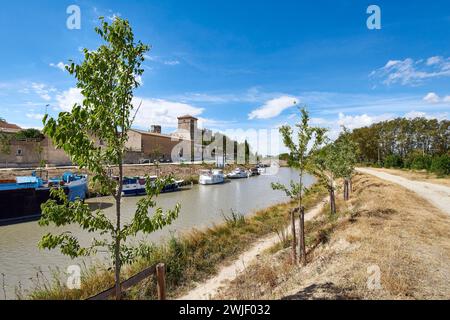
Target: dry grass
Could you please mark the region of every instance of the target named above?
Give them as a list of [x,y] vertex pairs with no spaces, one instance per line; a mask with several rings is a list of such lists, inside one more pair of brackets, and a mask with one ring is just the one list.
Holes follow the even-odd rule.
[[[303,268],[289,265],[289,249],[282,249],[275,254],[270,253],[260,259],[244,273],[222,290],[218,298],[231,299],[426,299],[450,299],[450,218],[421,198],[397,185],[391,184],[370,176],[358,175],[354,181],[354,192],[350,202],[338,201],[339,214],[335,217],[328,217],[326,209],[320,218],[306,226],[308,234],[309,254],[309,265]],[[378,267],[381,273],[381,289],[368,289],[368,269],[374,266]]]
[[[137,262],[123,269],[122,279],[126,279],[148,267],[157,263],[165,263],[167,268],[167,289],[169,297],[174,298],[183,294],[194,287],[198,283],[217,273],[220,266],[232,261],[260,238],[279,230],[282,225],[284,229],[289,221],[289,210],[295,206],[295,202],[289,202],[270,207],[245,218],[238,214],[228,215],[223,223],[203,230],[194,230],[180,237],[171,239],[168,243],[161,245],[146,244],[142,249],[141,256]],[[36,285],[35,290],[28,296],[22,298],[59,300],[66,299],[85,299],[113,286],[113,273],[104,266],[98,266],[85,271],[82,277],[82,290],[69,290],[59,281],[60,277],[56,277],[50,281],[44,279]],[[145,282],[129,291],[125,298],[130,299],[155,299],[156,292],[155,283]],[[323,198],[325,191],[321,186],[315,185],[305,199],[305,207],[309,209],[317,205]]]
[[436,184],[439,184],[450,187],[450,177],[448,176],[440,177],[434,173],[428,172],[425,170],[419,171],[415,170],[401,169],[397,169],[375,168],[371,168],[373,169],[382,172],[390,173],[396,175],[412,180],[428,182]]

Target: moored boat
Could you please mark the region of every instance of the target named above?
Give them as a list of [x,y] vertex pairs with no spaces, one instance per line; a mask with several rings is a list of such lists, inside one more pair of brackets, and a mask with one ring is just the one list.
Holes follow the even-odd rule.
[[224,183],[225,179],[225,174],[224,176],[223,170],[215,169],[211,170],[202,170],[200,173],[199,180],[199,184],[204,185],[208,185],[219,184]]
[[250,174],[247,170],[241,168],[237,168],[234,170],[226,176],[230,179],[236,179],[247,178],[251,175]]
[[[123,185],[122,196],[137,196],[146,194],[146,177],[125,177],[123,180]],[[178,191],[184,180],[178,180],[172,179],[174,180],[163,188],[162,193]],[[150,176],[149,178],[152,184],[157,178],[157,176]]]
[[249,170],[250,176],[256,176],[260,175],[259,169],[258,167],[254,167]]
[[17,223],[39,219],[41,215],[41,205],[46,202],[51,198],[50,191],[52,187],[62,187],[69,201],[72,202],[76,200],[85,200],[87,193],[87,175],[77,175],[67,172],[61,177],[52,178],[46,181],[36,175],[30,176],[18,177],[14,180],[4,181],[0,181],[0,225],[4,225]]

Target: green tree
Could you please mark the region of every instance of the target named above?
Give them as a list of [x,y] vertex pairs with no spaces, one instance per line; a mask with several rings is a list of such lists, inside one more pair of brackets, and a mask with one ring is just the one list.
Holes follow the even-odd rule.
[[358,154],[359,152],[357,144],[351,139],[351,134],[349,130],[343,127],[343,131],[340,135],[338,139],[334,142],[336,146],[337,150],[337,154],[338,158],[334,159],[337,166],[336,171],[336,175],[344,180],[344,200],[349,200],[350,193],[351,189],[351,185],[352,177],[354,174],[357,161]]
[[280,132],[282,136],[284,145],[289,149],[289,165],[299,170],[299,178],[298,182],[291,181],[289,187],[279,183],[272,183],[273,190],[280,190],[285,192],[287,196],[298,201],[298,208],[291,211],[291,221],[293,238],[292,247],[293,262],[297,260],[296,241],[295,212],[299,212],[300,216],[299,235],[299,239],[300,259],[302,264],[306,264],[306,248],[305,243],[304,220],[303,194],[307,189],[304,184],[303,178],[306,172],[313,172],[315,163],[314,158],[324,141],[326,130],[322,128],[311,127],[309,123],[309,115],[305,108],[301,108],[301,121],[296,125],[297,135],[297,142],[294,142],[294,131],[291,126],[287,125],[281,127]]
[[327,145],[320,149],[317,153],[314,158],[315,161],[314,166],[314,174],[319,177],[319,181],[323,182],[327,189],[329,193],[330,210],[332,215],[336,213],[335,190],[336,190],[335,183],[335,179],[339,177],[342,169],[342,165],[338,159],[341,157],[341,153],[337,144],[329,143]]
[[[62,253],[73,258],[92,254],[101,247],[109,249],[114,267],[115,277],[116,298],[121,299],[120,274],[122,265],[132,262],[136,258],[137,250],[127,245],[126,240],[139,232],[150,233],[162,228],[178,217],[180,206],[166,212],[156,206],[155,198],[173,178],[158,179],[154,184],[147,179],[146,189],[147,196],[138,201],[136,211],[130,223],[123,225],[121,221],[121,206],[123,182],[123,162],[128,132],[133,121],[132,112],[134,108],[132,104],[133,90],[139,86],[137,78],[143,74],[142,64],[145,52],[149,50],[148,46],[134,40],[133,33],[129,21],[117,18],[110,25],[101,18],[101,27],[95,29],[104,42],[96,51],[84,50],[84,60],[79,66],[72,62],[66,70],[77,78],[77,85],[84,97],[82,104],[75,104],[71,112],[60,113],[58,119],[44,117],[44,132],[51,137],[57,148],[62,148],[81,169],[86,169],[90,172],[92,182],[97,183],[105,194],[113,196],[115,200],[116,215],[114,220],[109,220],[101,210],[92,212],[87,205],[80,201],[69,203],[62,189],[52,189],[52,194],[57,200],[52,199],[43,205],[40,225],[45,226],[53,224],[59,227],[71,224],[77,224],[85,231],[94,232],[104,238],[100,239],[95,238],[88,247],[82,247],[75,236],[66,232],[58,235],[46,234],[39,243],[40,248],[54,249],[59,248]],[[108,168],[112,165],[118,167],[119,174],[117,179],[112,179],[108,173]],[[98,140],[105,142],[102,146],[97,145]],[[153,214],[148,213],[150,208],[155,208]]]
[[16,133],[15,137],[17,140],[32,139],[36,139],[40,140],[44,139],[44,137],[42,133],[39,130],[31,128],[30,129],[26,129],[22,130],[17,133]]

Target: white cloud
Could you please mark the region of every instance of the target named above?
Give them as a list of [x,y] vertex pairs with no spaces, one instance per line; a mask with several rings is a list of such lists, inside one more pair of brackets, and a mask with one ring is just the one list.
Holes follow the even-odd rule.
[[426,64],[429,66],[435,65],[441,63],[443,60],[444,59],[440,56],[436,56],[428,58]]
[[369,76],[383,79],[382,82],[386,85],[390,85],[398,83],[402,85],[418,85],[428,79],[444,77],[450,77],[450,59],[437,56],[433,56],[425,60],[414,60],[410,58],[407,58],[403,60],[391,60],[387,62],[385,66],[372,72]]
[[31,113],[27,113],[26,116],[31,119],[37,120],[41,120],[45,117],[44,116],[43,114]]
[[164,64],[167,65],[172,66],[179,65],[180,63],[180,61],[176,60],[167,60],[169,61],[164,61]]
[[167,60],[162,57],[153,55],[144,55],[144,58],[147,60],[154,62],[163,64],[169,66],[175,66],[180,64],[181,63],[179,60],[175,59]]
[[52,87],[47,86],[46,84],[40,83],[32,83],[31,86],[31,88],[34,92],[36,94],[41,98],[45,100],[45,101],[49,101],[53,98],[50,95],[50,93],[54,92],[57,90]]
[[82,94],[81,93],[81,89],[77,88],[69,88],[71,89],[62,92],[62,94],[57,95],[56,99],[58,104],[59,108],[65,111],[71,111],[74,105],[76,104],[80,104],[83,102],[84,98]]
[[356,115],[354,116],[346,115],[343,113],[339,113],[338,121],[337,122],[339,126],[344,126],[349,129],[354,129],[362,127],[369,126],[374,123],[382,121],[385,121],[390,119],[395,118],[395,115],[389,114],[383,114],[375,116],[371,116],[366,114]]
[[[115,13],[110,14],[112,15],[107,16],[107,19],[111,21],[113,21],[118,18],[121,17],[121,13],[117,13],[119,12]],[[108,11],[112,12],[111,10]]]
[[423,99],[425,102],[434,104],[439,103],[440,99],[438,95],[436,93],[432,92],[431,92],[427,94]]
[[140,85],[142,86],[144,83],[142,78],[143,77],[139,75],[135,75],[135,79],[139,84]]
[[66,65],[62,62],[60,62],[56,64],[52,63],[50,63],[50,66],[56,68],[60,69],[62,71],[66,71]]
[[298,99],[294,97],[290,96],[282,96],[268,101],[262,106],[257,109],[253,110],[248,116],[249,120],[258,119],[268,119],[273,118],[278,116],[285,110],[294,106],[299,103]]
[[450,101],[450,96],[447,95],[447,96],[441,98],[440,96],[433,92],[429,92],[423,99],[423,101],[424,101],[431,104],[442,104],[449,103]]
[[135,124],[141,127],[148,128],[153,124],[161,124],[167,127],[173,128],[177,127],[177,117],[188,114],[197,117],[203,113],[204,109],[184,103],[175,102],[162,99],[144,98],[137,97],[133,99],[133,104],[136,108],[141,104],[139,111],[135,119]]

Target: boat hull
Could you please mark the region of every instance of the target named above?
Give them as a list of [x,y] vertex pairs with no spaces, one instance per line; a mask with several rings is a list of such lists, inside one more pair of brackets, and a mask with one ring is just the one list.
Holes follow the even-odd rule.
[[[34,185],[30,183],[25,185],[16,183],[4,184],[0,190],[0,225],[6,225],[19,223],[29,221],[38,220],[41,216],[41,205],[45,203],[51,198],[50,185],[40,186]],[[87,193],[87,177],[82,177],[77,180],[72,181],[67,183],[62,187],[69,201],[73,202],[77,200],[85,200]],[[19,177],[18,180],[23,179]]]
[[[133,184],[131,185],[124,185],[123,192],[122,190],[122,195],[126,197],[139,196],[147,195],[146,194],[145,185],[137,184]],[[163,188],[164,189],[160,192],[163,193],[174,192],[179,190],[180,188],[180,184],[184,181],[178,181],[180,182],[175,182],[170,184]]]
[[[29,188],[27,189],[3,190],[0,191],[0,225],[7,225],[30,221],[38,220],[41,216],[41,205],[50,199],[50,188]],[[69,194],[69,189],[65,187],[64,190],[66,194]]]
[[204,179],[200,178],[199,180],[199,184],[202,185],[210,185],[219,184],[223,184],[225,180],[223,179],[225,178],[219,179]]

